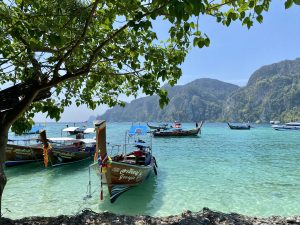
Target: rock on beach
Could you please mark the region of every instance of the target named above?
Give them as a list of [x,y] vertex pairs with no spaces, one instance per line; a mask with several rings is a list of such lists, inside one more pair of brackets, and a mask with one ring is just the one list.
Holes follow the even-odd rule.
[[211,210],[207,208],[203,208],[203,210],[196,213],[189,211],[187,211],[179,215],[164,217],[138,216],[133,216],[119,215],[107,212],[101,213],[96,213],[90,210],[84,210],[79,214],[71,216],[62,215],[55,217],[28,217],[14,220],[2,217],[1,224],[10,225],[76,225],[128,225],[300,225],[300,216],[288,217],[284,217],[274,216],[267,218],[250,217],[234,213],[224,213]]

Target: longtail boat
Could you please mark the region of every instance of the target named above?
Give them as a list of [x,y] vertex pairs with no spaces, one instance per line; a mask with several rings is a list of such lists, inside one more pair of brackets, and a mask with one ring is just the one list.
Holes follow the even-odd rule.
[[13,144],[8,143],[6,148],[5,155],[5,165],[6,167],[10,167],[25,164],[40,161],[44,160],[43,159],[43,146],[40,144],[29,145]]
[[230,129],[239,130],[250,130],[251,126],[248,124],[234,124],[236,125],[232,124],[230,124],[229,122],[227,123]]
[[157,126],[152,125],[147,122],[147,126],[151,129],[158,130],[165,130],[169,129],[169,125],[167,123],[161,124],[160,124]]
[[96,121],[95,123],[97,144],[94,161],[97,162],[92,165],[101,179],[101,184],[100,199],[103,200],[103,184],[107,184],[111,203],[112,203],[124,192],[142,183],[153,171],[157,174],[156,166],[157,168],[156,159],[152,156],[152,150],[151,145],[148,145],[140,139],[140,135],[147,135],[147,126],[132,126],[129,132],[127,133],[128,137],[138,136],[138,139],[133,143],[134,150],[126,153],[127,145],[125,145],[125,153],[109,156],[107,155],[106,142],[106,121]]
[[94,139],[85,139],[63,138],[46,138],[46,134],[44,130],[40,134],[41,140],[44,144],[43,149],[43,156],[45,167],[47,167],[49,162],[52,167],[54,167],[77,162],[88,159],[91,159],[94,154],[95,150],[96,142]]
[[196,124],[196,128],[187,130],[181,129],[181,123],[179,128],[178,126],[180,125],[175,125],[172,127],[177,127],[167,130],[159,130],[153,131],[153,136],[156,137],[176,137],[193,136],[197,136],[200,132],[201,134],[201,128],[203,124],[203,122],[202,120],[200,124],[199,127],[197,122]]

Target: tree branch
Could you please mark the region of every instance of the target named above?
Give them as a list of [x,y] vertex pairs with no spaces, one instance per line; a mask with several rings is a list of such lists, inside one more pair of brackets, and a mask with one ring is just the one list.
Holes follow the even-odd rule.
[[25,45],[27,50],[27,54],[33,66],[34,70],[37,76],[38,74],[39,76],[40,77],[37,77],[41,79],[42,77],[41,67],[38,61],[35,59],[31,48],[27,41],[22,37],[20,36],[19,38],[24,45]]
[[56,53],[60,50],[56,50],[49,47],[43,46],[33,46],[31,47],[32,51],[37,52],[41,52],[52,53]]
[[6,112],[6,117],[5,122],[6,124],[10,124],[14,123],[17,119],[18,118],[25,112],[27,108],[33,101],[39,92],[38,90],[38,86],[37,84],[37,88],[32,90],[26,94],[24,98],[13,108],[7,111]]
[[101,0],[96,0],[94,3],[93,7],[90,14],[85,23],[85,25],[83,29],[83,31],[81,35],[73,46],[62,56],[56,65],[54,70],[53,75],[55,77],[59,75],[58,72],[60,67],[65,60],[79,45],[83,40],[86,34],[90,24],[92,20],[92,18],[96,10],[97,6],[100,1]]
[[[95,48],[90,57],[90,58],[87,63],[77,70],[78,73],[85,73],[89,71],[91,66],[92,66],[94,60],[97,56],[102,48],[112,41],[116,36],[124,30],[129,27],[130,23],[134,22],[135,20],[136,19],[131,19],[133,20],[130,20],[124,25],[117,30],[107,38],[96,48]],[[166,2],[166,3],[150,12],[145,13],[140,17],[140,21],[143,18],[164,8],[170,3],[171,3],[171,0],[167,1]]]
[[[133,20],[131,20],[123,26],[117,30],[96,48],[95,48],[90,57],[90,58],[87,63],[80,68],[75,72],[73,73],[67,70],[67,73],[63,76],[57,77],[59,76],[54,76],[54,77],[51,81],[46,84],[43,85],[42,89],[46,89],[50,87],[56,86],[58,84],[67,80],[74,79],[80,76],[89,72],[90,72],[91,66],[92,65],[100,50],[109,43],[121,32],[126,29]],[[141,19],[166,7],[171,1],[172,0],[168,0],[166,3],[150,12],[148,12],[142,15],[140,19]],[[70,49],[68,55],[75,49],[83,39],[87,30],[88,26],[90,22],[91,21],[87,20],[86,23],[87,26],[85,31],[83,32],[81,37],[75,45],[73,46],[72,51]],[[99,1],[100,0],[96,1],[89,18],[91,19],[92,17],[93,12]],[[58,69],[64,60],[65,57],[63,57],[61,62],[59,62],[56,66],[57,71]],[[66,55],[67,53],[64,55],[67,57]]]

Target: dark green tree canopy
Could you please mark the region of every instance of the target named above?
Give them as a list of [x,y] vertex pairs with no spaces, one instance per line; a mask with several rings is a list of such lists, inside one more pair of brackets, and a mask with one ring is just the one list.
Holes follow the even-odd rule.
[[[1,86],[0,93],[0,111],[7,123],[13,123],[17,131],[30,127],[35,112],[45,112],[52,118],[58,119],[65,108],[74,102],[78,105],[85,104],[92,109],[103,103],[111,106],[123,103],[117,99],[120,94],[135,95],[140,88],[147,96],[156,93],[160,96],[161,106],[168,102],[166,90],[160,89],[161,81],[174,85],[181,75],[180,67],[189,49],[193,46],[201,48],[210,44],[208,36],[199,30],[199,25],[203,16],[210,16],[215,17],[217,22],[229,26],[232,21],[239,21],[244,25],[250,28],[255,20],[261,23],[263,19],[262,12],[268,10],[271,0],[121,0],[12,0],[0,1],[0,82]],[[158,19],[165,21],[169,24],[169,38],[165,40],[158,40],[156,32],[152,25]],[[287,0],[284,7],[289,8],[294,3],[299,5],[299,0]]]

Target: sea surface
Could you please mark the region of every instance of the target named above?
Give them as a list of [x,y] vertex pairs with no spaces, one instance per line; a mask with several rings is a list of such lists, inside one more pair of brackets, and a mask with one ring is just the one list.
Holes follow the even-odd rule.
[[[44,168],[42,162],[5,169],[8,180],[3,196],[2,211],[5,217],[16,218],[32,216],[54,216],[64,214],[75,214],[84,209],[89,208],[97,212],[109,211],[120,214],[137,215],[165,216],[179,214],[186,210],[199,211],[204,207],[223,212],[234,212],[252,216],[264,217],[274,215],[287,216],[300,214],[300,132],[294,131],[275,131],[268,125],[256,125],[250,130],[230,130],[225,123],[205,123],[202,128],[202,132],[199,137],[169,138],[152,138],[153,153],[157,160],[158,166],[158,176],[153,175],[141,185],[121,195],[114,204],[109,203],[108,190],[104,188],[104,200],[100,202],[99,191],[99,179],[93,169],[89,170],[89,166],[93,161],[87,161],[55,168]],[[125,133],[132,123],[107,123],[107,135],[108,149],[114,144],[123,144],[125,140]],[[46,128],[48,137],[60,137],[62,128],[66,127],[66,123],[47,123]],[[89,179],[91,183],[91,197],[87,198]],[[186,123],[182,127],[191,128],[196,125]],[[9,138],[16,138],[12,133]],[[88,124],[89,128],[93,124]]]

